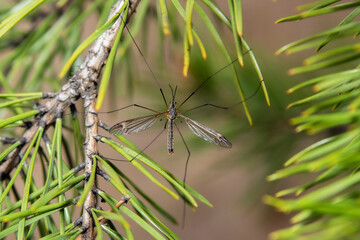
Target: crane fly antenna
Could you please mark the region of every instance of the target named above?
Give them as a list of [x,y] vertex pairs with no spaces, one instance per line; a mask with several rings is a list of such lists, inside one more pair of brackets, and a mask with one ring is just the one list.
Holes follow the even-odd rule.
[[231,65],[239,59],[237,58],[235,59],[230,63],[226,65],[220,69],[218,70],[203,81],[189,96],[177,107],[177,109],[181,109],[179,108],[190,99],[204,84],[214,76],[223,70]]
[[[163,99],[166,105],[167,108],[168,106],[168,105],[164,94],[159,82],[156,77],[150,66],[147,61],[145,57],[140,49],[140,48],[132,35],[125,22],[124,24],[125,28],[126,28],[129,35],[133,41],[135,45],[143,59],[147,66],[147,67],[151,73],[152,76],[159,88]],[[122,20],[124,23],[123,19]]]
[[177,85],[176,85],[173,97],[173,99],[171,100],[175,101],[175,99],[176,93],[178,88]]
[[176,100],[175,99],[176,94],[177,90],[178,87],[176,85],[175,89],[175,91],[169,83],[169,88],[171,89],[172,97],[172,101]]
[[172,96],[172,100],[174,97],[174,91],[171,85],[169,83],[169,87],[171,91]]

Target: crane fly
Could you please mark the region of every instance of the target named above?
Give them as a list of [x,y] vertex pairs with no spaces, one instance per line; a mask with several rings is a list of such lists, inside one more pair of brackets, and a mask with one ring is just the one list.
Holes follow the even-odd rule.
[[[224,148],[231,148],[232,144],[226,137],[212,129],[183,115],[184,114],[178,112],[183,105],[209,80],[214,76],[237,61],[237,59],[234,60],[214,73],[202,82],[181,104],[177,106],[177,102],[175,100],[177,89],[177,85],[174,90],[169,84],[172,94],[172,98],[169,104],[167,102],[160,84],[139,47],[125,23],[125,27],[137,49],[144,61],[159,89],[167,109],[165,112],[159,112],[150,108],[135,104],[130,105],[107,113],[109,113],[125,109],[131,107],[137,107],[154,112],[154,114],[130,119],[117,123],[109,129],[109,133],[116,135],[124,135],[141,132],[153,126],[156,121],[160,119],[166,118],[164,129],[140,152],[134,157],[131,161],[144,151],[167,129],[167,149],[169,154],[174,154],[174,127],[176,128],[187,150],[188,154],[185,166],[185,172],[183,180],[184,187],[185,189],[185,182],[187,173],[187,169],[190,156],[190,151],[175,121],[178,118],[183,119],[193,133],[207,141]],[[223,107],[211,104],[204,104],[190,109],[184,112],[188,112],[192,110],[206,106],[212,106],[217,108],[226,109],[230,108],[251,98],[257,93],[260,88],[262,80],[261,80],[257,89],[252,95],[232,106],[228,107]],[[183,227],[185,222],[185,200],[184,198],[183,219]]]
[[[176,118],[182,118],[186,123],[192,132],[205,140],[225,148],[231,148],[232,146],[231,142],[227,138],[221,134],[210,128],[189,118],[178,112],[182,105],[186,102],[188,98],[177,107],[175,99],[177,90],[177,85],[174,90],[170,85],[170,87],[172,94],[172,99],[169,105],[167,111],[163,112],[158,112],[155,114],[126,120],[116,124],[109,129],[110,133],[117,135],[125,135],[135,133],[146,130],[150,127],[159,119],[163,117],[167,118],[165,125],[167,129],[167,149],[169,154],[174,154],[174,126],[178,129],[175,122]],[[147,108],[146,109],[153,111],[155,111]],[[136,106],[143,107],[138,105]]]
[[[189,160],[190,153],[189,149],[180,131],[175,122],[175,120],[179,117],[183,119],[193,133],[207,141],[211,142],[219,146],[226,148],[231,148],[232,146],[231,142],[226,137],[212,129],[185,116],[177,112],[196,92],[198,90],[210,79],[215,75],[234,63],[238,60],[236,59],[220,69],[206,79],[177,107],[176,106],[175,95],[176,97],[177,85],[174,90],[169,84],[172,94],[172,99],[169,105],[168,105],[164,94],[159,82],[138,45],[133,37],[126,24],[125,26],[136,47],[152,75],[154,80],[158,86],[167,109],[165,112],[159,112],[149,108],[140,105],[134,104],[125,107],[117,110],[121,110],[133,106],[142,108],[156,113],[156,114],[135,118],[123,121],[112,126],[109,130],[109,132],[115,135],[125,135],[135,133],[146,130],[154,124],[160,117],[166,117],[166,123],[164,129],[167,128],[168,137],[167,141],[168,153],[173,155],[174,151],[174,126],[176,127],[183,141],[188,152],[188,158]],[[211,104],[204,104],[186,111],[193,110],[205,106],[211,106],[224,109],[228,109],[228,107],[222,107]],[[161,132],[153,141],[162,133]]]

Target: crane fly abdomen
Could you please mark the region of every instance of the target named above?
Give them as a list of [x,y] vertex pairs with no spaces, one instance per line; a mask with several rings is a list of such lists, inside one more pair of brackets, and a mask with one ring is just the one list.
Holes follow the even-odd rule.
[[167,140],[168,146],[167,144],[168,150],[168,152],[171,156],[174,152],[174,137],[173,130],[174,124],[174,120],[170,119],[168,123],[168,136]]
[[174,152],[174,136],[173,132],[174,126],[174,122],[178,115],[176,108],[176,103],[174,99],[175,98],[176,88],[175,89],[175,94],[173,91],[173,99],[170,103],[169,109],[168,110],[166,114],[166,116],[168,120],[168,135],[167,142],[168,152],[171,156]]

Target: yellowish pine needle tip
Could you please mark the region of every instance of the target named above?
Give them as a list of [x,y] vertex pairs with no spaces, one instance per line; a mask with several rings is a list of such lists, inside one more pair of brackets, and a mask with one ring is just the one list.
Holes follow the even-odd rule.
[[165,36],[169,36],[170,34],[170,32],[168,28],[163,28],[164,37]]
[[275,192],[275,197],[281,197],[282,196],[281,192],[277,192],[276,194]]
[[238,61],[241,67],[243,68],[244,66],[243,60],[239,58],[238,57]]
[[350,113],[354,113],[356,109],[356,107],[352,106],[350,106],[349,105],[348,110]]
[[308,111],[303,111],[302,113],[301,111],[301,116],[306,117],[310,115],[306,112]]
[[302,194],[304,190],[305,189],[300,189],[296,191],[295,195],[298,196]]
[[288,72],[289,75],[295,75],[296,73],[295,69],[290,69]]
[[266,177],[267,182],[268,181],[272,181],[276,179],[276,173],[272,174]]
[[186,77],[187,77],[188,69],[188,67],[186,66],[184,66],[183,71],[183,76]]
[[316,92],[320,91],[319,87],[316,85],[315,84],[312,88],[314,92]]

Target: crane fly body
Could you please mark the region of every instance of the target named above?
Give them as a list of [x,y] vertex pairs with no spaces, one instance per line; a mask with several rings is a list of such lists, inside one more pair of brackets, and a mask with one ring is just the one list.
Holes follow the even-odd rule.
[[[175,120],[180,117],[184,120],[190,129],[193,133],[207,141],[211,142],[219,146],[226,148],[231,148],[232,146],[231,142],[224,136],[216,131],[185,116],[178,112],[179,108],[186,102],[188,98],[177,108],[175,99],[177,88],[177,86],[174,91],[170,85],[172,93],[172,99],[170,103],[166,112],[158,112],[154,110],[140,106],[148,110],[156,112],[156,114],[135,118],[123,121],[112,126],[109,131],[115,135],[125,135],[139,132],[147,129],[153,125],[156,121],[162,117],[166,118],[165,128],[167,128],[167,147],[169,155],[174,153],[174,126],[178,129]],[[167,104],[165,100],[166,106]]]

